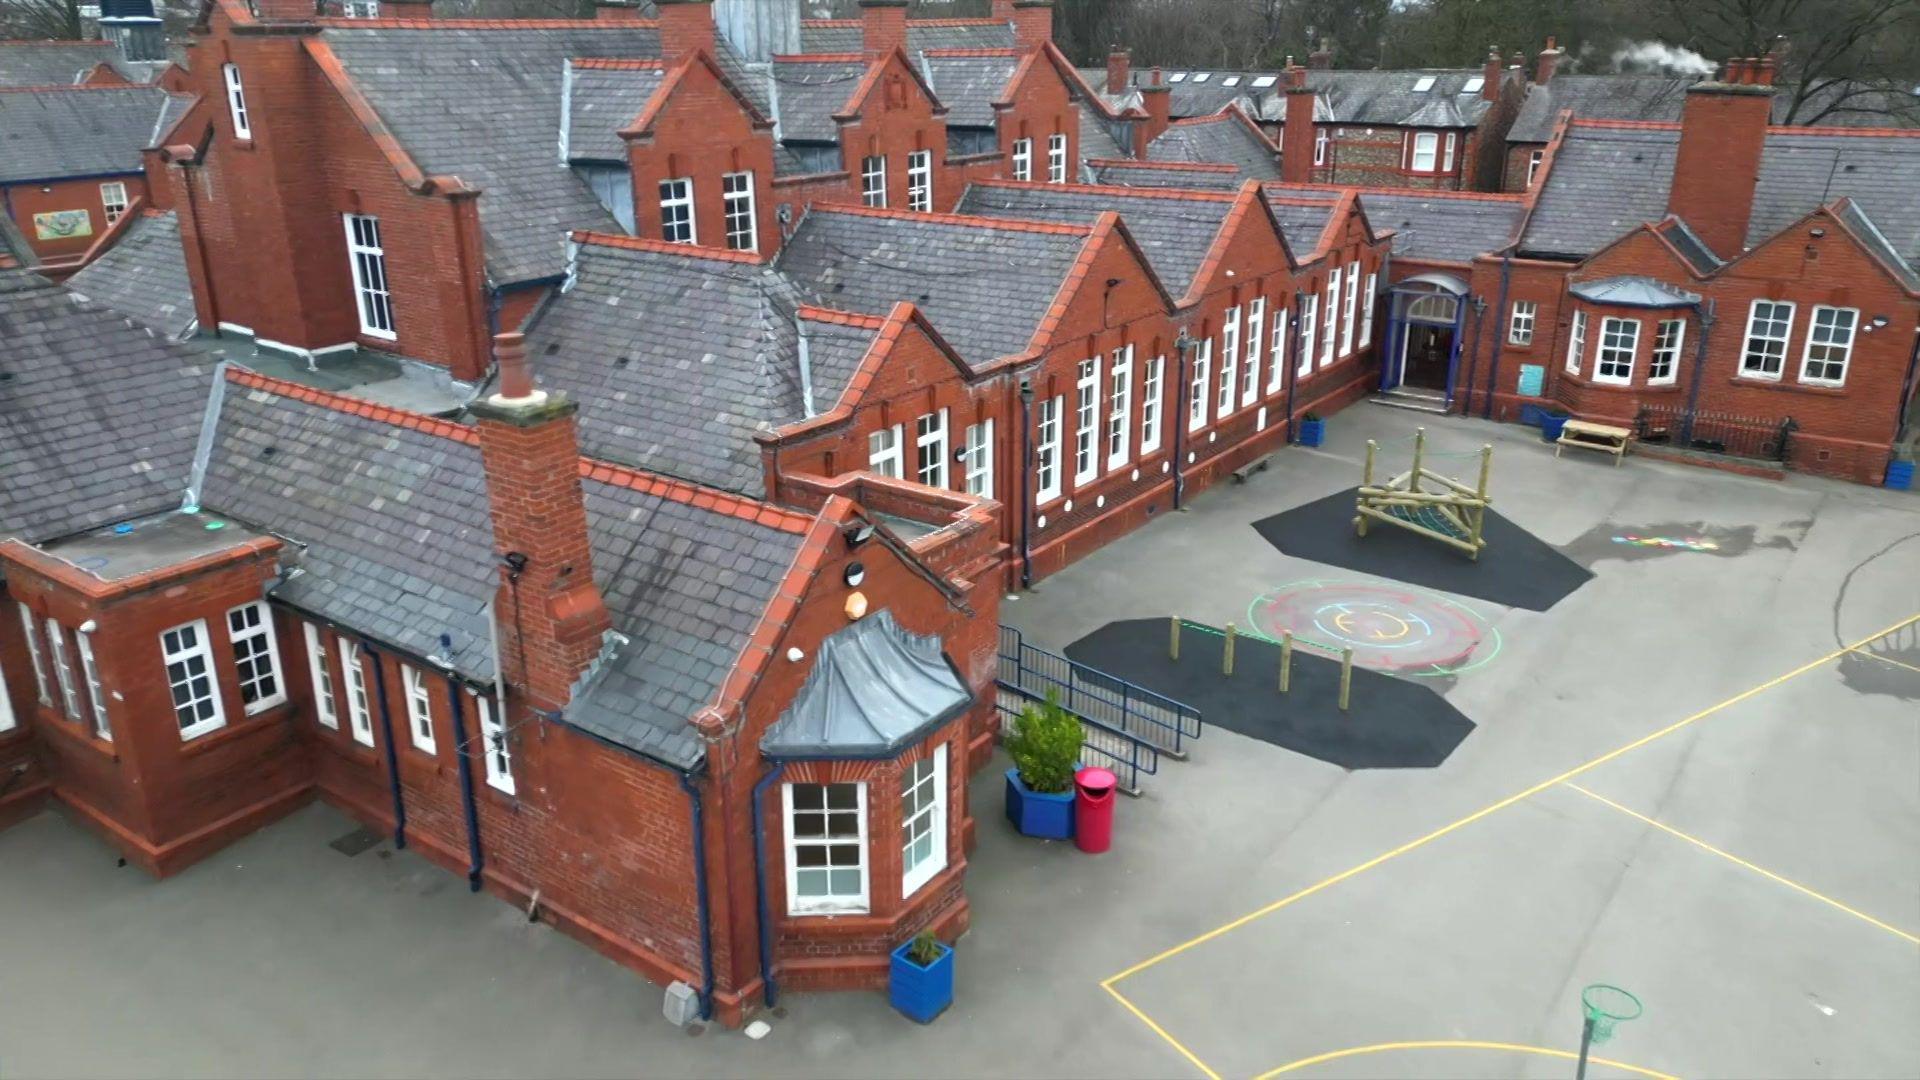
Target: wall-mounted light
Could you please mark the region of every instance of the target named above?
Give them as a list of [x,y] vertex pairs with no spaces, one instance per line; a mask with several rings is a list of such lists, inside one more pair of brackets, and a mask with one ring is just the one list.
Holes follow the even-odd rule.
[[1871,320],[1872,326],[1876,328],[1882,328],[1888,325],[1890,321],[1889,317],[1884,315],[1875,315]]
[[848,587],[858,587],[866,579],[866,569],[862,563],[856,561],[848,564],[844,570],[843,579]]
[[796,646],[788,649],[785,654],[788,661],[793,662],[798,662],[804,658],[805,654],[803,650]]
[[1824,237],[1827,234],[1824,228],[1815,227],[1811,229],[1809,235],[1816,239]]
[[857,620],[865,616],[868,610],[868,601],[864,594],[857,591],[849,594],[844,605],[844,612],[850,620]]
[[849,526],[843,530],[843,536],[849,548],[856,548],[872,539],[875,529],[870,523],[860,522]]

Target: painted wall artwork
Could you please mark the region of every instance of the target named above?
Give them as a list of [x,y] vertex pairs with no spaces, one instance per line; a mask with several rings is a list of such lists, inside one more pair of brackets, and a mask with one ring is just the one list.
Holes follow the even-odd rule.
[[33,217],[36,238],[42,240],[60,240],[89,236],[93,233],[90,212],[83,208],[36,213]]

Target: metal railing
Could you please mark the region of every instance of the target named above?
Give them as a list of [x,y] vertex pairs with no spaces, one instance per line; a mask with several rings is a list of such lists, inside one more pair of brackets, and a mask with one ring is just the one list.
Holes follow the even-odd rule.
[[1036,699],[1043,699],[1050,690],[1070,712],[1143,740],[1172,757],[1185,758],[1187,742],[1200,736],[1202,727],[1199,710],[1063,656],[1025,643],[1017,629],[1002,625],[999,639],[998,680]]
[[1678,406],[1647,404],[1639,407],[1635,423],[1637,437],[1643,443],[1662,444],[1712,453],[1784,463],[1789,455],[1791,438],[1798,425],[1792,418],[1777,419],[1688,410]]
[[[1114,772],[1121,792],[1137,797],[1142,794],[1141,777],[1157,773],[1160,755],[1155,746],[1087,717],[1080,716],[1083,734],[1083,764],[1098,765]],[[1003,683],[998,686],[996,703],[1003,735],[1009,730],[1013,719],[1027,703],[1038,699],[1024,691]]]

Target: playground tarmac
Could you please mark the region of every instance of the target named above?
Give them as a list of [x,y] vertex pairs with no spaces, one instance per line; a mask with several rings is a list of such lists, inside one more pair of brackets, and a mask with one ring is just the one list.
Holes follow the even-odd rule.
[[[163,884],[116,866],[105,848],[52,812],[0,835],[0,1075],[473,1076],[1571,1076],[1582,985],[1610,981],[1638,994],[1646,1011],[1598,1049],[1590,1076],[1863,1077],[1920,1074],[1920,698],[1920,497],[1796,477],[1777,483],[1640,460],[1556,459],[1524,429],[1420,416],[1441,454],[1496,444],[1492,494],[1502,516],[1593,570],[1594,577],[1543,613],[1469,600],[1487,629],[1472,658],[1427,682],[1477,726],[1438,768],[1349,771],[1216,727],[1120,806],[1115,850],[1097,858],[1009,834],[994,770],[971,785],[980,838],[968,878],[975,928],[959,946],[957,1005],[925,1029],[893,1015],[878,994],[791,995],[764,1040],[712,1029],[694,1038],[659,1020],[659,990],[387,843],[351,858],[327,847],[352,824],[315,806]],[[1030,642],[1057,650],[1111,622],[1177,615],[1222,627],[1289,582],[1362,576],[1281,554],[1251,524],[1354,485],[1366,437],[1404,439],[1414,415],[1362,405],[1335,416],[1326,448],[1285,450],[1246,486],[1228,486],[1098,552],[1004,608]]]

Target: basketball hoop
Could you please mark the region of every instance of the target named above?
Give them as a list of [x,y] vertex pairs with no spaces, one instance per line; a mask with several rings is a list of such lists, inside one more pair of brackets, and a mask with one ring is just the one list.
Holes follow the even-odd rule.
[[1600,1043],[1610,1040],[1615,1024],[1639,1018],[1643,1010],[1641,1003],[1634,995],[1620,988],[1605,984],[1593,984],[1582,990],[1581,999],[1586,1020],[1591,1027],[1591,1042]]

